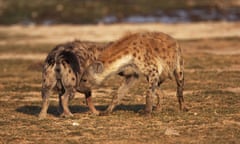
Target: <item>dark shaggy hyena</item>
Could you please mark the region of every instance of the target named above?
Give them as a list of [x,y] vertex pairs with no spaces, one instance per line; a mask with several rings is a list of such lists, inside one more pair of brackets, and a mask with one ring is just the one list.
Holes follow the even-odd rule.
[[103,44],[96,44],[77,41],[73,41],[68,43],[57,45],[48,55],[44,63],[42,75],[42,108],[38,118],[42,119],[45,118],[47,114],[47,110],[49,105],[49,97],[53,89],[56,89],[59,95],[59,109],[62,114],[60,115],[67,117],[72,115],[68,107],[68,101],[73,98],[76,91],[85,94],[86,100],[89,107],[92,112],[98,114],[98,112],[95,108],[91,100],[91,92],[90,88],[83,86],[79,87],[80,78],[82,74],[85,69],[92,61],[96,59],[99,53],[104,48]]

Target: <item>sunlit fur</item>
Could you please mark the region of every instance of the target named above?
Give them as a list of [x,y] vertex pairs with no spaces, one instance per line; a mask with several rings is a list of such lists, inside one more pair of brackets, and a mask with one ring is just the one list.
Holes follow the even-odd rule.
[[[183,61],[181,49],[177,41],[168,35],[163,33],[157,32],[142,32],[127,35],[115,42],[111,44],[100,53],[97,63],[93,63],[87,70],[83,78],[90,82],[92,84],[99,84],[105,79],[111,75],[120,73],[124,72],[126,68],[131,69],[132,73],[126,76],[126,80],[121,87],[124,92],[118,91],[118,95],[125,95],[129,87],[125,85],[132,84],[131,80],[132,81],[136,80],[139,74],[145,76],[148,82],[148,87],[146,99],[146,104],[145,113],[152,113],[152,103],[153,95],[155,95],[155,89],[160,86],[162,82],[166,79],[175,77],[177,85],[177,95],[180,107],[180,109],[184,109],[183,104],[183,93],[184,77],[183,72],[184,68],[183,65]],[[106,112],[111,112],[121,97],[115,95],[112,102],[109,106]],[[95,70],[103,69],[101,72]]]

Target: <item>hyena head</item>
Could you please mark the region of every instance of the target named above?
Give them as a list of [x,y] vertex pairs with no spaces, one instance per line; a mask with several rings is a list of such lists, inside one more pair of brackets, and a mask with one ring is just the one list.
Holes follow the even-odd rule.
[[[91,43],[83,43],[76,41],[72,47],[72,49],[68,50],[64,53],[62,54],[66,55],[64,57],[66,61],[71,67],[76,76],[77,81],[76,82],[76,86],[79,88],[84,85],[81,84],[80,86],[81,79],[84,72],[92,62],[96,60],[98,56],[101,52],[102,51],[104,46],[102,45],[98,45]],[[83,86],[85,87],[87,85]],[[84,88],[80,88],[83,89],[85,89]]]
[[88,66],[82,76],[81,81],[82,82],[81,85],[91,86],[94,85],[100,85],[102,80],[97,79],[96,80],[95,75],[102,73],[104,69],[104,66],[102,62],[98,61],[94,61],[93,63]]

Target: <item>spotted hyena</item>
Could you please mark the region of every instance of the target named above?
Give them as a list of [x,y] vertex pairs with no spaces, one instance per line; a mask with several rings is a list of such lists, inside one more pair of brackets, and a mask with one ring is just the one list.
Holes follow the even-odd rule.
[[[108,107],[104,113],[110,113],[118,103],[122,96],[124,96],[128,90],[133,85],[140,75],[143,75],[146,79],[148,83],[148,87],[146,95],[146,104],[144,113],[149,115],[152,111],[153,105],[152,103],[154,95],[157,95],[159,99],[159,94],[163,94],[160,89],[160,93],[156,93],[156,88],[160,86],[166,79],[170,79],[175,78],[177,86],[177,96],[179,104],[180,110],[185,109],[184,104],[183,94],[184,78],[184,62],[182,56],[182,52],[180,47],[176,40],[166,34],[158,32],[142,32],[138,33],[130,34],[111,44],[105,49],[101,53],[98,60],[91,64],[88,68],[84,73],[82,80],[86,81],[86,85],[90,85],[99,84],[105,80],[109,76],[118,73],[122,74],[125,78],[125,82],[121,85],[118,91],[118,94],[114,96],[111,103]],[[127,67],[128,71],[126,74],[125,72]],[[159,101],[156,107],[159,107]]]
[[74,97],[74,93],[77,92],[84,93],[86,98],[87,103],[90,109],[94,113],[98,113],[93,104],[91,100],[91,89],[83,85],[79,86],[81,76],[86,67],[94,60],[95,60],[100,52],[104,48],[103,44],[96,45],[92,43],[83,42],[77,41],[67,43],[58,45],[49,53],[44,63],[42,75],[42,108],[38,118],[42,119],[46,117],[47,111],[49,104],[49,97],[51,93],[54,89],[58,92],[59,98],[59,109],[62,114],[60,115],[67,117],[72,115],[68,107],[68,101]]

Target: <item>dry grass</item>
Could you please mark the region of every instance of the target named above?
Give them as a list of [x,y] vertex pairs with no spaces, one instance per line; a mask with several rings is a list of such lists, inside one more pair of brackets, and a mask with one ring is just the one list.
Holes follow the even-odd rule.
[[[41,87],[41,76],[40,65],[35,65],[43,62],[38,60],[26,60],[16,59],[0,60],[0,91],[0,143],[19,143],[23,144],[34,143],[47,143],[51,144],[56,143],[68,143],[72,144],[79,143],[162,143],[224,143],[238,143],[240,139],[240,96],[240,79],[239,74],[240,68],[239,53],[233,55],[226,52],[226,47],[233,48],[239,48],[239,38],[231,39],[219,39],[188,41],[180,41],[184,51],[184,56],[186,60],[186,75],[185,100],[190,110],[189,112],[178,112],[178,104],[175,95],[175,89],[174,82],[169,81],[163,85],[166,95],[163,100],[162,108],[161,112],[154,112],[152,118],[146,118],[138,113],[144,108],[145,99],[143,94],[145,87],[144,79],[140,81],[122,101],[122,102],[110,116],[96,116],[89,114],[82,95],[78,95],[70,104],[70,108],[74,114],[74,118],[59,118],[57,111],[57,95],[52,96],[51,105],[48,112],[48,119],[39,121],[37,116],[40,111],[41,101],[40,91]],[[118,88],[119,77],[112,77],[102,88],[94,90],[94,100],[98,109],[103,110],[111,99],[111,92]],[[29,48],[37,51],[38,45]],[[218,55],[218,51],[225,51],[225,53]],[[109,84],[113,81],[117,81],[112,85]],[[41,48],[38,52],[42,52]],[[212,50],[210,52],[205,50]]]
[[[238,37],[240,37],[240,22],[203,22],[199,23],[186,23],[166,24],[160,23],[138,24],[124,24],[100,25],[64,25],[42,26],[29,26],[25,27],[20,25],[0,26],[0,45],[16,48],[12,44],[21,44],[26,45],[29,47],[34,46],[37,44],[44,44],[48,43],[52,44],[61,43],[67,41],[71,41],[75,39],[78,39],[86,41],[93,41],[102,42],[111,41],[115,40],[129,32],[150,31],[158,31],[166,33],[172,36],[177,39],[184,40],[204,39],[213,38]],[[42,49],[42,47],[39,48]]]

